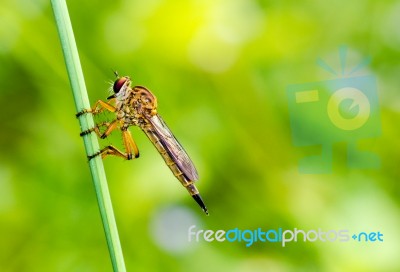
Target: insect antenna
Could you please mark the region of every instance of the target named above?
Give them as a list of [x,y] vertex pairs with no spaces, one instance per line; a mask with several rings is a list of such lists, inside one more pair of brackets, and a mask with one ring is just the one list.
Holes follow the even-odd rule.
[[113,70],[112,68],[114,74],[116,78],[119,78],[119,75],[117,70]]

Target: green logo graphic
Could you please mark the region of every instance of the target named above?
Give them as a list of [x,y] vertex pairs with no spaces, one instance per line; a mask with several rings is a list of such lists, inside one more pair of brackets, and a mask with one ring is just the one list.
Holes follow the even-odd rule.
[[[300,84],[295,84],[287,86],[287,93],[293,144],[298,147],[321,146],[321,154],[305,157],[299,161],[299,173],[332,173],[333,163],[333,143],[347,142],[347,163],[349,168],[378,168],[380,164],[379,157],[374,153],[357,150],[357,142],[361,139],[378,137],[381,133],[381,125],[375,76],[358,76],[356,77],[347,77],[324,81]],[[343,64],[345,50],[341,49],[341,59]],[[367,64],[365,60],[357,69],[353,69],[353,72]],[[326,68],[326,64],[320,61],[321,67]]]

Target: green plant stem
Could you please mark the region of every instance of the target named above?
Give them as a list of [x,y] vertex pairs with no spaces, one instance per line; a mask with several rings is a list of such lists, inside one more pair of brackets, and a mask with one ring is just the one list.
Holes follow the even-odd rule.
[[[90,108],[89,100],[85,84],[82,70],[77,49],[70,19],[67,7],[65,0],[51,0],[53,10],[65,60],[67,70],[73,94],[77,112]],[[108,247],[114,271],[126,271],[125,265],[113,211],[105,173],[102,158],[98,156],[90,161],[89,164],[97,198]],[[86,154],[93,154],[99,150],[99,144],[95,134],[91,133],[83,137]],[[80,126],[82,131],[94,127],[94,122],[91,114],[84,114],[79,117]]]

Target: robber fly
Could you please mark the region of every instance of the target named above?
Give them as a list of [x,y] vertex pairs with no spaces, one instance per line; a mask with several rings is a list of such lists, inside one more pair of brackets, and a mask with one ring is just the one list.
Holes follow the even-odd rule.
[[[193,163],[181,145],[174,136],[157,111],[157,98],[147,88],[140,86],[131,87],[131,79],[127,76],[120,77],[115,73],[117,78],[113,85],[114,94],[108,97],[106,102],[98,100],[91,109],[84,109],[75,115],[78,117],[86,113],[98,114],[105,110],[115,113],[116,117],[113,121],[97,124],[95,127],[80,133],[81,136],[94,132],[103,139],[109,136],[111,132],[117,129],[121,130],[125,152],[120,151],[115,147],[110,145],[93,154],[88,156],[89,161],[99,155],[103,158],[109,155],[118,156],[128,160],[139,157],[139,151],[128,129],[131,126],[138,126],[147,136],[161,155],[168,166],[176,177],[208,216],[208,211],[194,183],[198,178],[198,173]],[[100,127],[104,127],[101,131]]]

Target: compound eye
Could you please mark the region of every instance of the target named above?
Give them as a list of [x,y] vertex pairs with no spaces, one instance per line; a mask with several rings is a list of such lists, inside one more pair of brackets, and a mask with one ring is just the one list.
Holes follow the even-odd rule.
[[114,82],[113,89],[114,93],[118,93],[129,78],[127,77],[122,77],[118,79]]

